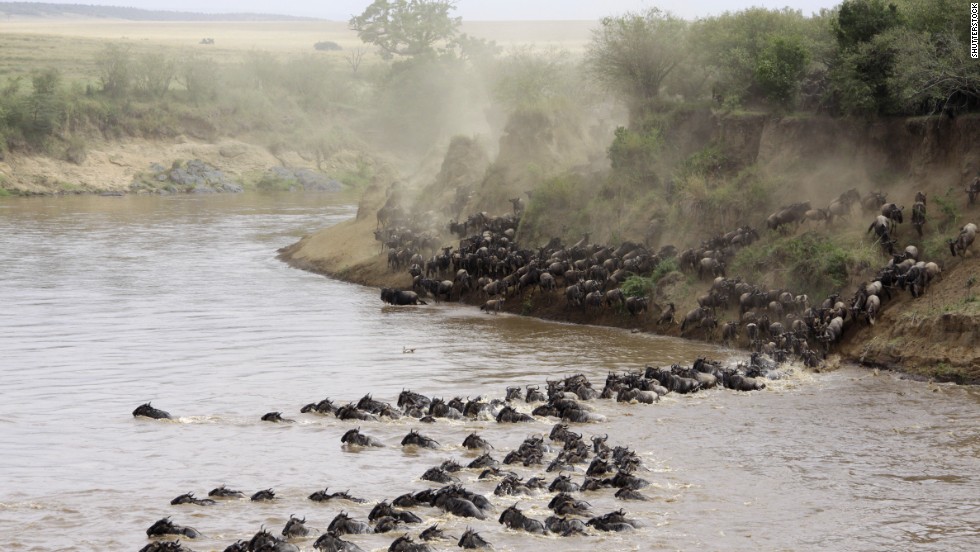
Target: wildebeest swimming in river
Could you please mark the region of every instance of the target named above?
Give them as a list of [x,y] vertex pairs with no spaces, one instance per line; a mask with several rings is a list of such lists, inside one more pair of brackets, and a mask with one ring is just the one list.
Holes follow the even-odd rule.
[[459,547],[467,549],[492,548],[492,545],[481,537],[477,532],[469,528],[468,527],[458,542]]
[[243,492],[227,488],[224,484],[221,486],[211,490],[208,494],[209,497],[218,498],[244,498],[245,494]]
[[260,420],[275,423],[295,423],[295,420],[284,418],[282,416],[282,412],[270,412],[263,415]]
[[163,541],[153,542],[141,548],[139,552],[192,552],[192,550],[184,546],[178,541]]
[[185,493],[175,498],[171,501],[171,505],[189,504],[202,505],[212,505],[216,504],[216,501],[211,499],[199,499],[194,497],[192,493]]
[[341,440],[343,444],[359,446],[382,447],[384,446],[382,442],[372,437],[360,433],[360,428],[352,429],[348,431],[343,435]]
[[415,291],[398,290],[390,288],[381,288],[381,299],[386,303],[394,305],[424,305],[428,303],[420,299]]
[[172,419],[171,415],[167,412],[154,407],[148,402],[136,408],[133,412],[133,417],[146,417],[156,419]]
[[147,537],[155,537],[171,535],[181,535],[190,538],[197,538],[201,536],[199,532],[193,528],[181,526],[173,523],[169,516],[159,520],[149,527],[146,531]]

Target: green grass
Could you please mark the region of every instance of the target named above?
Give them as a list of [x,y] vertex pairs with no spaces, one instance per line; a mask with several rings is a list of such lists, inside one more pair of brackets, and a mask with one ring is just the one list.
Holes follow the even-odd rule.
[[767,237],[741,250],[730,266],[729,276],[740,276],[751,282],[774,287],[796,289],[814,296],[822,296],[845,287],[864,271],[881,264],[881,254],[876,252],[873,245],[847,234],[829,236],[811,232],[807,232],[798,236]]

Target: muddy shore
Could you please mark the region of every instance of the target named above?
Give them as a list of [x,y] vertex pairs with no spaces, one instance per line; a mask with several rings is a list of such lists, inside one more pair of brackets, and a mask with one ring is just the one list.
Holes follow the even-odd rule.
[[[889,302],[875,326],[860,326],[851,328],[829,357],[831,367],[839,360],[858,363],[870,367],[901,371],[913,377],[980,385],[980,299],[969,294],[966,283],[980,266],[980,255],[949,263],[941,279],[931,285],[925,296],[914,300],[906,295]],[[390,271],[373,236],[374,222],[372,217],[364,217],[321,230],[279,251],[279,258],[293,267],[366,286],[410,288],[411,277],[404,271]],[[679,337],[679,326],[658,326],[655,315],[631,316],[621,309],[605,308],[595,312],[567,308],[560,294],[539,294],[507,299],[501,309],[509,313],[565,322],[602,325]],[[475,306],[481,303],[474,293],[463,300]],[[687,333],[684,337],[698,339],[708,336]],[[688,307],[678,305],[678,311],[683,312]]]

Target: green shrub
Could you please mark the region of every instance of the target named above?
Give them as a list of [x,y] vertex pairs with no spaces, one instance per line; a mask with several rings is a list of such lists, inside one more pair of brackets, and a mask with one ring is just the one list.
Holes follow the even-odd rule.
[[339,51],[343,49],[340,45],[335,42],[331,41],[321,41],[314,44],[315,50],[320,51]]
[[759,241],[741,250],[732,263],[729,275],[742,277],[751,282],[769,286],[793,288],[815,296],[821,296],[843,288],[850,283],[851,275],[880,261],[874,257],[873,249],[865,243],[847,243],[840,237],[833,239],[827,236],[809,232],[798,236],[791,236]]
[[265,173],[258,181],[255,186],[258,191],[267,192],[271,192],[290,191],[299,184],[296,179],[280,177],[270,173]]
[[636,275],[632,275],[625,281],[624,281],[620,288],[625,295],[631,297],[646,297],[651,295],[655,288],[655,279],[652,277],[645,277]]

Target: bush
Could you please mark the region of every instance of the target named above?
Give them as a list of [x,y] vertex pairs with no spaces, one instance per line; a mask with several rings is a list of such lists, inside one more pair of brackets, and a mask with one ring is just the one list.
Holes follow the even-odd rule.
[[655,288],[655,280],[651,277],[644,277],[636,275],[632,275],[625,281],[624,281],[620,288],[624,294],[629,297],[646,297],[651,295]]
[[865,243],[844,243],[823,235],[808,232],[796,237],[785,237],[757,242],[741,250],[732,263],[731,274],[740,276],[749,281],[770,286],[798,289],[813,296],[823,296],[833,291],[842,289],[850,283],[851,273],[867,268],[877,260],[871,248]]
[[344,49],[341,46],[335,42],[331,41],[322,41],[314,44],[315,50],[320,51],[340,51]]

